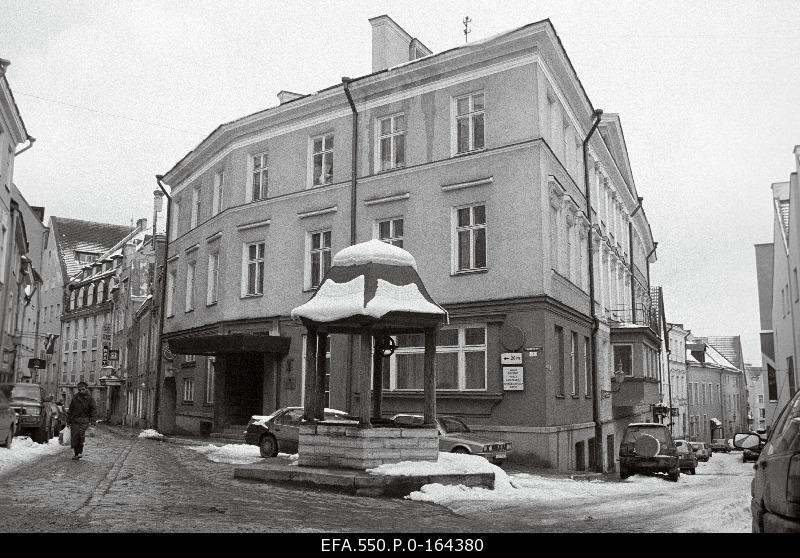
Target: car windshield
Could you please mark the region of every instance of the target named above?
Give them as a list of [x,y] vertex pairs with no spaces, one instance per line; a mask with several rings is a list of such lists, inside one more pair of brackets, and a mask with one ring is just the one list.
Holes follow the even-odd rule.
[[440,417],[439,420],[441,426],[446,433],[459,433],[457,432],[467,433],[471,432],[467,425],[460,420],[452,417]]
[[33,400],[38,402],[40,399],[40,391],[38,385],[15,385],[12,390],[11,395],[11,399],[26,399]]
[[704,447],[705,446],[701,443],[690,443],[690,447],[694,450],[703,449]]
[[667,430],[662,427],[634,427],[627,430],[622,441],[624,443],[634,443],[641,437],[645,435],[649,435],[657,439],[661,444],[668,444],[667,435]]

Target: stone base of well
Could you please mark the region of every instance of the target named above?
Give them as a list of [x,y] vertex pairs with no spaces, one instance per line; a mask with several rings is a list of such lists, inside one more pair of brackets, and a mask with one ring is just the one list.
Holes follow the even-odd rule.
[[352,425],[327,425],[323,423],[301,425],[299,431],[298,458],[298,466],[323,467],[340,467],[365,470],[387,463],[396,463],[402,461],[438,461],[438,431],[434,428],[362,428]]

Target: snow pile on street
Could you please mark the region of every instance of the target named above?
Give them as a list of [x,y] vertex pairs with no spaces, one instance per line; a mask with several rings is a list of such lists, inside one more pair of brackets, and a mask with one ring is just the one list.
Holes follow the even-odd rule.
[[205,455],[208,460],[219,463],[240,464],[250,464],[262,461],[259,448],[257,446],[242,444],[228,444],[221,446],[217,446],[210,444],[203,446],[184,446],[185,448]]
[[33,441],[30,437],[24,436],[19,436],[14,438],[10,449],[4,448],[0,448],[0,474],[6,473],[22,465],[36,460],[43,456],[54,455],[67,447],[59,445],[57,437],[50,439],[47,444],[39,444]]
[[415,259],[410,253],[403,249],[376,239],[373,239],[366,242],[360,243],[343,249],[335,254],[332,261],[332,265],[337,266],[345,266],[362,265],[370,263],[399,266],[409,266],[416,270],[417,269]]
[[[514,490],[507,474],[499,467],[479,456],[474,455],[439,452],[438,461],[405,461],[389,464],[384,464],[372,469],[366,469],[369,474],[395,476],[412,476],[477,473],[495,473],[495,491],[504,491]],[[460,485],[457,487],[449,486],[445,488],[455,488],[459,490],[473,490],[487,492],[492,492],[482,488],[468,489]],[[424,485],[422,488],[444,486],[439,484]]]
[[153,429],[146,429],[139,433],[138,438],[158,439],[166,437],[165,436]]

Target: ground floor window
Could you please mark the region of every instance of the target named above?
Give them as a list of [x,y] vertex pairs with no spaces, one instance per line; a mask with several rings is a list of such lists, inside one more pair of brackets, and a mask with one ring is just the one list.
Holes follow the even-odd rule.
[[194,384],[192,378],[185,378],[183,384],[184,388],[183,393],[183,403],[192,403],[194,399]]
[[[442,329],[438,332],[436,352],[437,390],[454,390],[465,391],[486,389],[486,325],[467,325],[458,327]],[[392,356],[384,359],[383,372],[383,390],[422,390],[424,374],[424,334],[404,334],[396,336],[397,349]]]

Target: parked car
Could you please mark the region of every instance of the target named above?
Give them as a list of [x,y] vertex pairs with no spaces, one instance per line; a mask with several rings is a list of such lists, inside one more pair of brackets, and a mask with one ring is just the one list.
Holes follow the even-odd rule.
[[708,446],[703,442],[689,442],[690,446],[694,451],[697,457],[698,461],[706,462],[711,458],[712,452]]
[[755,433],[737,433],[734,437],[734,443],[738,448],[754,450],[764,444],[754,467],[755,472],[751,485],[751,511],[753,532],[781,532],[800,533],[800,391],[798,391],[784,407],[766,439]]
[[0,444],[10,450],[16,429],[17,416],[16,412],[10,403],[8,398],[3,390],[0,390]]
[[[265,458],[276,456],[279,452],[290,453],[297,453],[299,438],[299,428],[304,412],[304,407],[286,407],[278,410],[270,415],[265,416],[259,415],[253,415],[250,420],[244,433],[246,444],[259,446],[261,456]],[[350,423],[357,423],[358,419],[349,415],[343,411],[326,408],[324,412],[324,420],[329,421],[342,421]]]
[[[437,416],[436,423],[439,436],[439,451],[446,452],[478,455],[498,465],[502,464],[512,452],[513,446],[512,442],[501,440],[494,437],[475,433],[461,420],[452,416]],[[392,421],[401,426],[410,426],[417,427],[422,425],[424,419],[422,415],[410,414],[398,414],[391,417]]]
[[694,475],[696,472],[696,468],[698,464],[698,459],[694,451],[687,440],[675,440],[675,443],[679,460],[679,467],[681,471],[685,473],[688,472]]
[[675,482],[679,480],[680,474],[680,465],[676,446],[666,425],[658,423],[631,423],[626,428],[619,448],[620,478],[624,479],[634,474],[659,472],[666,473],[669,479]]
[[53,395],[48,396],[39,384],[25,383],[0,384],[0,388],[5,394],[18,416],[16,435],[29,435],[36,443],[45,443],[55,435],[58,411],[56,406],[53,402]]
[[730,449],[725,439],[712,439],[710,444],[710,448],[712,451],[729,453]]

